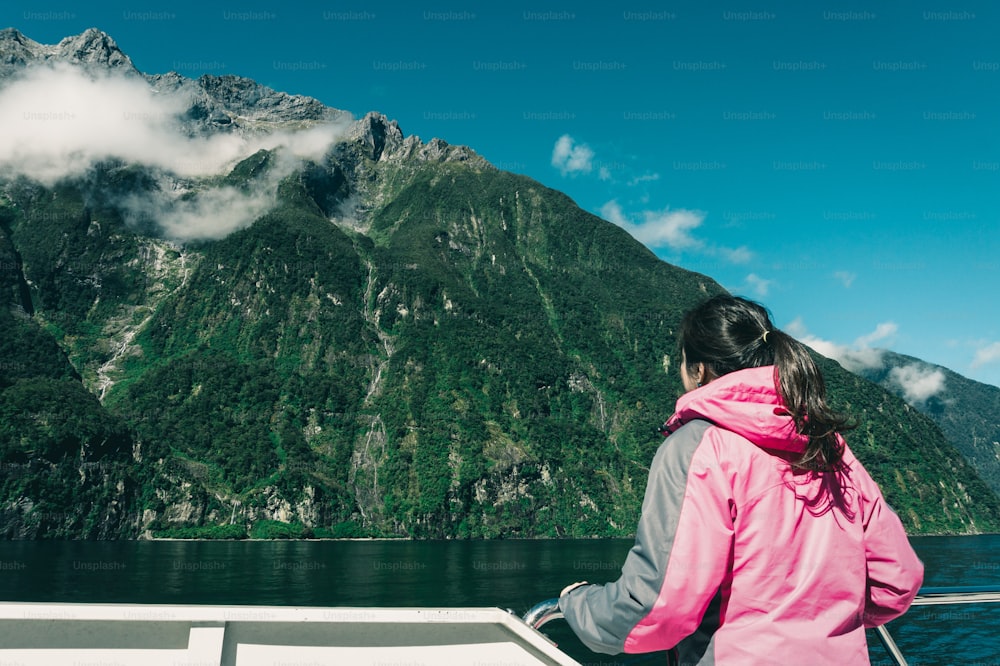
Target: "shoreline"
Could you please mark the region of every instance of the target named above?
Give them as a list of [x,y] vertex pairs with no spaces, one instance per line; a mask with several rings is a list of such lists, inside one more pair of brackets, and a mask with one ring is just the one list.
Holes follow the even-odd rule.
[[[168,541],[191,542],[233,542],[237,541],[260,542],[362,542],[367,541],[378,542],[391,541],[420,543],[425,542],[487,542],[520,541],[561,541],[630,540],[635,539],[634,535],[623,536],[548,537],[546,536],[498,538],[446,538],[384,537],[275,538],[238,538],[229,539],[162,537],[110,540],[119,542]],[[908,534],[908,538],[944,538],[959,537],[1000,536],[1000,532],[979,532],[975,533],[954,533]],[[83,541],[81,540],[62,540],[66,541]]]

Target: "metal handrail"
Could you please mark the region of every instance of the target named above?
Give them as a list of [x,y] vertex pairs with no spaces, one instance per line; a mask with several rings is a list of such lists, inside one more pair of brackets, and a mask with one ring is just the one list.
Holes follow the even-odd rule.
[[[954,587],[922,587],[912,602],[912,606],[980,603],[1000,603],[1000,587],[992,586],[958,586]],[[552,598],[536,604],[521,617],[523,621],[536,630],[551,620],[563,617],[558,598]],[[885,625],[874,628],[883,646],[896,666],[908,666],[907,661]]]
[[957,586],[955,587],[922,587],[913,601],[913,605],[962,604],[967,603],[991,603],[1000,602],[1000,586]]
[[536,630],[551,620],[563,617],[563,613],[559,608],[559,598],[553,598],[541,602],[537,604],[530,609],[522,616],[522,620],[527,624]]
[[[912,606],[981,603],[995,603],[1000,602],[1000,587],[990,586],[958,586],[954,587],[922,587],[912,602]],[[876,627],[876,632],[883,646],[896,666],[908,666],[908,663],[885,625]]]

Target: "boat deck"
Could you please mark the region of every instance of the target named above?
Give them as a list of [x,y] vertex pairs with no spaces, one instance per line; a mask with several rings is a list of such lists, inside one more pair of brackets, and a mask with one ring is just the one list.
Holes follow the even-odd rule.
[[386,666],[501,664],[505,666],[566,665],[579,664],[516,616],[497,608],[334,608],[172,605],[0,603],[0,664],[86,666],[138,665],[145,666],[272,666],[338,664],[357,666]]

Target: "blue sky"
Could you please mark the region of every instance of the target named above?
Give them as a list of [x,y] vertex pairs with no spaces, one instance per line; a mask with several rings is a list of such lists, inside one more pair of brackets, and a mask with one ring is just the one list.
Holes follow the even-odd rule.
[[[404,133],[468,145],[500,168],[524,174],[571,196],[581,207],[623,226],[666,261],[707,274],[734,292],[759,300],[771,309],[778,325],[848,364],[876,363],[880,347],[940,364],[979,381],[1000,386],[1000,42],[1000,7],[988,2],[795,3],[791,2],[539,3],[358,2],[340,1],[319,3],[102,3],[93,9],[76,2],[0,8],[0,27],[12,27],[45,44],[96,26],[108,33],[145,73],[238,74],[285,92],[308,95],[360,117],[372,109],[398,121]],[[900,377],[919,400],[942,388],[940,378],[916,371]]]

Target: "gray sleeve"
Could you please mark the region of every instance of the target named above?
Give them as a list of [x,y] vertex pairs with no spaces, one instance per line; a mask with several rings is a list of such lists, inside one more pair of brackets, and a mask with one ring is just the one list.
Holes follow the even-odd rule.
[[584,644],[595,653],[617,654],[623,652],[625,641],[631,631],[652,609],[661,589],[674,540],[686,488],[688,472],[693,455],[710,423],[698,420],[685,425],[672,434],[658,449],[651,465],[634,545],[627,556],[619,580],[603,585],[588,585],[576,588],[560,597],[559,605],[569,625]]

